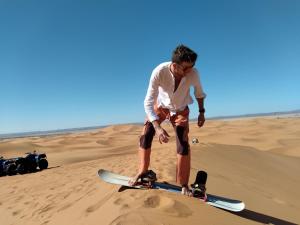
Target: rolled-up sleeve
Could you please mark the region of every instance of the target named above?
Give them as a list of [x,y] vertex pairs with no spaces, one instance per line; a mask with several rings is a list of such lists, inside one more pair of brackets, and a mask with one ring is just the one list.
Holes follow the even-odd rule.
[[197,70],[195,70],[193,82],[193,84],[192,84],[194,88],[194,94],[195,98],[204,98],[206,97],[206,93],[203,90],[202,85],[200,80],[200,76]]
[[156,70],[155,69],[152,73],[149,84],[146,96],[144,102],[144,108],[147,116],[150,122],[152,122],[159,119],[154,110],[154,106],[156,99],[157,101],[159,82],[159,72]]

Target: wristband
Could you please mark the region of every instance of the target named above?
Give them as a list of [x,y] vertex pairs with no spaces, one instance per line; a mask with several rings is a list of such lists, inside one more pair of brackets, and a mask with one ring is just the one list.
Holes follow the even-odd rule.
[[199,113],[205,113],[205,109],[203,108],[204,109],[199,109]]

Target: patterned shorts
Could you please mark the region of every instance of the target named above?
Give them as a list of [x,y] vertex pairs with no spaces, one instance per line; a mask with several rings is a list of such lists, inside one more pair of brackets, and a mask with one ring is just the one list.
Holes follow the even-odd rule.
[[[177,114],[171,116],[169,110],[161,107],[154,107],[154,109],[156,113],[159,118],[158,122],[161,123],[166,119],[168,119],[171,123],[173,127],[176,134],[177,153],[181,155],[188,155],[190,150],[189,141],[188,143],[189,123],[189,110],[188,106],[182,111],[180,111],[176,113]],[[152,144],[153,138],[155,134],[155,130],[152,124],[149,120],[147,120],[144,125],[144,126],[140,139],[140,147],[145,150],[150,149]]]

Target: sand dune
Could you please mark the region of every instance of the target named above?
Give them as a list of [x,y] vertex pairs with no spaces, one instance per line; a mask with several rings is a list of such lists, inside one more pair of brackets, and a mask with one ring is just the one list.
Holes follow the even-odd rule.
[[[207,121],[204,128],[199,129],[194,122],[190,125],[190,137],[200,139],[198,144],[191,144],[192,158],[191,183],[198,169],[205,169],[209,175],[207,186],[209,193],[244,200],[247,209],[239,213],[232,213],[209,206],[200,201],[176,194],[155,190],[126,190],[118,192],[120,187],[104,183],[95,175],[100,167],[129,176],[134,175],[138,166],[137,147],[142,125],[124,125],[107,127],[100,130],[63,135],[9,139],[0,141],[0,154],[7,158],[21,155],[28,151],[37,150],[48,153],[49,169],[30,174],[0,177],[0,205],[1,225],[20,224],[36,225],[41,224],[90,224],[116,225],[133,224],[175,224],[300,224],[300,196],[300,117],[293,118],[258,118],[224,121]],[[170,124],[163,124],[171,136],[169,144],[160,145],[155,139],[153,146],[151,166],[157,173],[160,180],[174,183],[176,158],[174,133]]]

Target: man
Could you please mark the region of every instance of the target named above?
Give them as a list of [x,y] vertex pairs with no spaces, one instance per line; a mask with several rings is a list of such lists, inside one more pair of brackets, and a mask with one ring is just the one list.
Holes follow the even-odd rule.
[[188,105],[192,103],[193,99],[190,95],[190,87],[194,86],[194,94],[199,106],[198,126],[202,127],[205,121],[204,99],[207,95],[203,92],[198,73],[194,67],[197,57],[196,53],[184,45],[180,45],[173,51],[172,62],[166,62],[159,65],[154,69],[151,76],[147,93],[144,102],[145,110],[147,117],[142,134],[140,138],[140,144],[139,151],[140,163],[137,175],[129,181],[129,185],[135,185],[143,174],[147,173],[150,162],[151,146],[154,134],[156,134],[160,143],[167,143],[170,136],[160,124],[167,118],[174,128],[176,134],[177,156],[176,182],[181,185],[183,194],[189,195],[188,183],[190,174],[190,165],[191,161],[190,152],[190,148],[188,140],[189,124],[189,110]]

